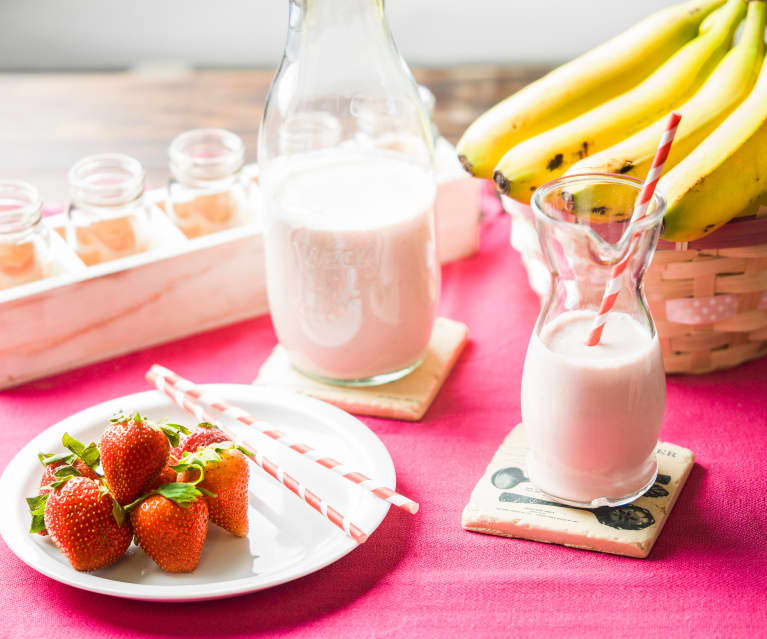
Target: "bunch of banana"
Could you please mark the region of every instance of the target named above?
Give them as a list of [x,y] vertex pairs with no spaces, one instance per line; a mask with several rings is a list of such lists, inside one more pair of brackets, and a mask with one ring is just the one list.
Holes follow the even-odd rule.
[[660,11],[611,40],[555,70],[506,99],[478,118],[467,130],[458,144],[458,151],[465,168],[476,177],[491,178],[497,163],[509,148],[531,137],[574,118],[627,91],[644,80],[682,46],[696,37],[705,18],[708,31],[717,23],[715,19],[720,12],[713,10],[724,4],[724,0],[692,0]]
[[[764,38],[766,9],[764,2],[750,2],[742,34],[736,46],[729,51],[696,94],[678,110],[683,116],[665,165],[667,170],[679,163],[686,156],[732,112],[753,87],[760,70],[764,56]],[[658,142],[664,131],[668,119],[664,116],[649,127],[606,149],[577,162],[568,169],[567,174],[573,174],[594,172],[626,174],[644,179],[649,171]]]
[[663,177],[657,186],[667,198],[668,209],[664,219],[664,238],[673,241],[690,241],[712,232],[733,218],[736,213],[758,204],[767,191],[767,64],[763,63],[755,87],[745,100],[690,154]]
[[597,151],[603,150],[651,124],[671,110],[681,105],[698,90],[729,49],[733,38],[746,10],[745,0],[728,0],[708,29],[683,46],[647,78],[635,87],[577,117],[526,140],[510,148],[496,166],[494,178],[500,191],[519,201],[528,201],[533,191],[542,184],[563,174],[572,164]]

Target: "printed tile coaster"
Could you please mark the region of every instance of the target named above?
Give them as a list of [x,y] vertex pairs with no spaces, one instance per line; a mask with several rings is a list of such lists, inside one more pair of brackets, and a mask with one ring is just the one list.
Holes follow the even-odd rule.
[[460,322],[441,317],[436,319],[427,353],[423,363],[409,375],[399,380],[375,387],[359,388],[336,386],[320,382],[304,376],[292,367],[283,348],[278,345],[262,366],[254,383],[273,384],[288,386],[297,391],[331,403],[352,413],[357,414],[415,421],[421,419],[428,409],[461,353],[468,339],[468,328]]
[[690,450],[670,443],[658,442],[656,449],[659,467],[658,479],[650,490],[631,504],[619,507],[604,507],[593,510],[569,507],[547,500],[528,480],[525,469],[527,444],[523,426],[519,425],[511,431],[495,454],[482,478],[474,489],[462,516],[462,526],[468,530],[495,535],[521,538],[616,554],[643,558],[649,554],[686,481],[694,462],[694,455]]

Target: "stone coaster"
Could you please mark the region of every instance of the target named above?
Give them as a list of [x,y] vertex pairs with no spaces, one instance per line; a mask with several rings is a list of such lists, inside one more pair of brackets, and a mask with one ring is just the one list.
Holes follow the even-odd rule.
[[364,388],[334,386],[305,377],[292,367],[283,348],[278,345],[262,366],[254,383],[287,386],[294,390],[328,402],[355,414],[415,421],[421,419],[428,409],[466,344],[468,336],[467,325],[440,316],[435,322],[428,350],[423,363],[414,371],[406,377],[380,386]]
[[462,516],[462,526],[468,530],[502,536],[515,537],[628,556],[644,558],[649,554],[686,481],[694,462],[694,455],[690,450],[670,443],[658,442],[656,450],[660,470],[656,482],[650,490],[631,504],[620,507],[604,507],[591,510],[571,507],[549,501],[529,482],[525,470],[527,444],[523,426],[519,425],[511,431],[495,454],[482,478],[474,489]]

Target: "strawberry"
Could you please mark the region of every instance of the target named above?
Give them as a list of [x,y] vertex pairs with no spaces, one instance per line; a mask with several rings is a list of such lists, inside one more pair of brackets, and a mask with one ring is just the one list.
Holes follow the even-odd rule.
[[179,462],[171,453],[165,466],[162,470],[160,474],[149,487],[149,491],[155,490],[164,484],[177,482],[177,472],[171,467]]
[[[99,476],[94,469],[98,463],[99,455],[96,445],[92,443],[87,447],[73,438],[66,432],[62,440],[63,445],[72,452],[57,455],[40,453],[38,457],[44,467],[44,471],[40,481],[38,494],[42,495],[50,493],[52,489],[51,485],[66,477],[79,475],[98,480]],[[47,535],[47,530],[44,528],[37,533],[43,536]]]
[[212,444],[194,453],[186,453],[180,464],[173,467],[179,471],[179,482],[197,481],[199,489],[205,493],[211,520],[234,535],[242,537],[246,536],[248,531],[248,496],[249,464],[242,450],[230,442],[220,444]]
[[36,497],[28,500],[33,516],[33,531],[41,515],[52,539],[77,571],[91,571],[110,565],[122,557],[131,543],[133,531],[123,512],[103,484],[87,477],[73,475],[63,480],[63,484],[53,487],[49,494]]
[[191,484],[174,483],[160,486],[156,492],[128,506],[136,542],[155,562],[165,572],[189,572],[194,570],[198,565],[207,533],[208,521],[208,506],[201,493]]
[[178,443],[179,432],[189,432],[184,427],[168,424],[156,425],[138,414],[130,417],[120,414],[111,419],[100,440],[101,464],[109,487],[119,504],[123,506],[135,500],[153,484],[165,467],[169,457],[170,448],[169,439],[174,446]]
[[190,434],[181,438],[178,446],[171,451],[171,454],[179,460],[182,458],[184,452],[194,453],[199,449],[214,443],[221,443],[229,440],[221,430],[212,424],[204,422],[191,429]]

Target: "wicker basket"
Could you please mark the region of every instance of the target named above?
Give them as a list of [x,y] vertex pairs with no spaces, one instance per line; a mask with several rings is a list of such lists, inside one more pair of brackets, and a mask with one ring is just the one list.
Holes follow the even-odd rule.
[[[666,372],[671,373],[704,373],[733,366],[767,354],[767,207],[762,207],[756,216],[737,217],[717,231],[697,241],[686,243],[672,243],[661,240],[650,268],[645,278],[645,290],[658,330]],[[503,197],[504,207],[513,219],[511,243],[521,254],[532,288],[542,297],[548,289],[548,271],[542,261],[530,207]]]

